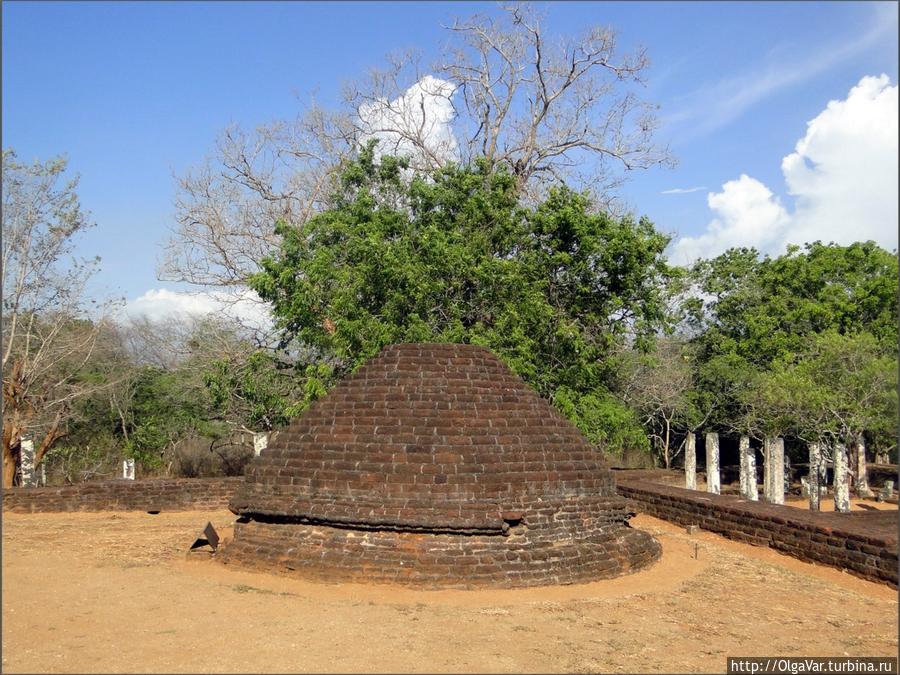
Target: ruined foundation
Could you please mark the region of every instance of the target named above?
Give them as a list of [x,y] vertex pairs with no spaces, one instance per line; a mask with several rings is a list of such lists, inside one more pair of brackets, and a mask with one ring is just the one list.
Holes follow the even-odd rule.
[[579,431],[485,348],[468,345],[406,344],[387,347],[295,420],[254,461],[229,507],[241,518],[220,558],[229,563],[323,579],[397,583],[427,587],[523,586],[582,582],[617,576],[649,565],[660,556],[660,546],[651,536],[627,526],[630,515],[625,500],[617,495],[612,472]]

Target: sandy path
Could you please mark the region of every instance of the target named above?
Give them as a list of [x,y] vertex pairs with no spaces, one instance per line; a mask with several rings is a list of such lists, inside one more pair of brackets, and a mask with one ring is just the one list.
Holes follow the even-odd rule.
[[450,672],[723,672],[727,655],[897,655],[897,593],[890,588],[705,533],[687,535],[682,528],[642,515],[631,522],[659,537],[664,549],[663,558],[651,569],[621,579],[575,586],[504,591],[426,591],[347,584],[331,585],[236,570],[218,564],[199,552],[186,559],[184,552],[208,519],[226,535],[233,515],[226,512],[7,515],[3,516],[3,672]]

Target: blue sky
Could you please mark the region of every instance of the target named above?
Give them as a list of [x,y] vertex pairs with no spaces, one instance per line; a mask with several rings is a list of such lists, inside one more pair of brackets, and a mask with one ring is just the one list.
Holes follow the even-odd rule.
[[[27,160],[65,153],[81,177],[80,196],[98,226],[81,240],[80,251],[104,259],[93,292],[114,292],[134,299],[152,288],[175,288],[156,279],[156,266],[173,220],[174,178],[209,154],[219,131],[233,121],[248,127],[293,115],[313,91],[324,104],[336,100],[343,82],[361,77],[369,67],[383,64],[386,52],[417,47],[429,61],[447,35],[440,25],[473,13],[499,11],[490,3],[41,2],[6,2],[2,5],[2,143]],[[897,3],[852,2],[602,3],[577,2],[540,5],[548,32],[568,34],[595,22],[616,27],[624,50],[642,44],[651,58],[645,97],[661,106],[659,140],[669,143],[679,166],[634,173],[622,191],[627,203],[663,230],[688,240],[678,255],[715,254],[716,247],[747,234],[747,243],[778,248],[789,230],[809,232],[816,213],[856,210],[857,204],[817,203],[815,194],[859,191],[833,188],[828,163],[850,151],[857,166],[885,167],[878,174],[896,172]],[[878,187],[879,210],[864,217],[885,246],[896,247],[896,177],[892,187]],[[781,162],[807,134],[807,123],[821,115],[830,101],[847,101],[845,106],[824,117],[789,177]],[[821,161],[815,185],[800,170]],[[872,82],[849,95],[864,77],[885,75],[888,81]],[[662,194],[665,190],[699,188],[691,193]],[[752,240],[757,232],[770,232],[758,242]]]

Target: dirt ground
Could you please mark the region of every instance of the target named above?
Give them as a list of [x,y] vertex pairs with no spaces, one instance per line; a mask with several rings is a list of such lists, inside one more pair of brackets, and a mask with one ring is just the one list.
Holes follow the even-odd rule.
[[[879,502],[875,499],[861,499],[851,495],[850,505],[851,511],[894,510],[898,510],[898,505],[887,502]],[[785,501],[785,505],[802,509],[809,509],[809,503],[807,498],[792,496],[786,496]],[[835,509],[833,498],[830,494],[827,498],[824,495],[820,501],[820,510],[826,512],[833,512]]]
[[896,590],[703,532],[689,535],[680,527],[642,515],[631,522],[658,537],[665,553],[651,569],[623,578],[584,585],[501,591],[424,591],[378,586],[318,583],[239,570],[221,565],[205,553],[184,553],[208,519],[227,537],[234,515],[222,512],[3,515],[2,672],[665,672],[724,672],[726,655],[896,656],[898,603]]

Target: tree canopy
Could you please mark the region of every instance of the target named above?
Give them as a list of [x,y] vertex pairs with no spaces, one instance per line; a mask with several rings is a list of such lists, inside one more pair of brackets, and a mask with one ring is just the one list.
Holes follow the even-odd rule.
[[610,376],[606,356],[626,340],[645,347],[666,320],[665,286],[673,272],[662,255],[669,240],[648,221],[592,212],[589,198],[565,188],[554,189],[537,205],[524,207],[518,198],[515,175],[480,162],[468,167],[449,166],[427,175],[404,176],[405,160],[384,157],[377,160],[371,143],[344,170],[331,207],[301,226],[281,222],[277,229],[283,241],[276,255],[263,259],[260,273],[251,278],[251,285],[272,307],[286,342],[314,348],[327,369],[315,375],[325,386],[393,342],[459,342],[481,344],[491,349],[547,399],[565,399],[564,407],[592,438],[609,442],[623,434],[616,426],[633,415],[624,410],[597,412],[614,404],[609,397]]
[[844,334],[867,330],[887,349],[895,348],[898,338],[897,258],[872,242],[860,242],[845,246],[815,242],[802,247],[791,247],[784,255],[760,257],[755,249],[733,249],[714,259],[701,261],[695,268],[698,292],[692,305],[694,323],[703,329],[702,343],[708,355],[734,353],[758,366],[765,367],[775,359],[800,351],[808,335],[832,331]]

